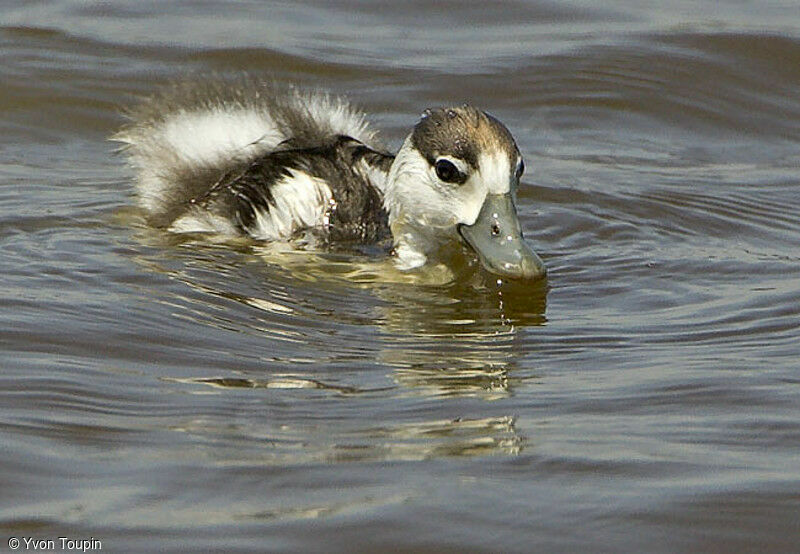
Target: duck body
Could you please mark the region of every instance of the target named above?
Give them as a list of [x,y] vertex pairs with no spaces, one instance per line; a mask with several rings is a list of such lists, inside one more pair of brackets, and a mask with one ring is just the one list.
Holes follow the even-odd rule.
[[544,275],[544,264],[523,241],[512,198],[521,172],[521,157],[507,129],[495,119],[469,106],[427,111],[395,156],[386,150],[367,123],[364,115],[341,98],[317,91],[304,91],[271,82],[245,78],[177,84],[128,112],[132,122],[111,138],[122,143],[135,172],[138,200],[151,224],[176,232],[249,236],[257,240],[285,240],[309,231],[331,243],[391,243],[398,267],[405,270],[423,265],[441,248],[464,241],[473,248],[486,269],[503,276],[533,279]]
[[[381,194],[369,173],[387,170],[394,157],[376,152],[349,136],[339,135],[318,146],[300,149],[284,148],[232,165],[205,191],[189,200],[189,209],[170,224],[172,231],[218,231],[248,235],[256,239],[271,240],[290,238],[299,231],[312,230],[329,242],[378,242],[390,237],[387,212],[383,207]],[[215,227],[208,229],[209,217],[213,218]]]

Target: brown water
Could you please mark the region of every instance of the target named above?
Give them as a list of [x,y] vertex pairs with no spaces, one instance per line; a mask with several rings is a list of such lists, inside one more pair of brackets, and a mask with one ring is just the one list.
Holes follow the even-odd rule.
[[[5,0],[0,17],[0,527],[6,538],[97,538],[105,551],[337,551],[394,549],[424,551],[799,551],[800,536],[800,9],[793,1],[533,2],[332,2],[315,5],[249,2],[110,2]],[[519,205],[524,232],[551,269],[546,287],[497,287],[474,273],[442,286],[387,281],[367,255],[292,253],[282,249],[186,242],[145,227],[133,206],[131,175],[105,138],[123,123],[118,109],[182,74],[236,71],[270,72],[285,80],[345,93],[364,106],[395,148],[425,106],[471,101],[498,116],[513,131],[529,166]]]

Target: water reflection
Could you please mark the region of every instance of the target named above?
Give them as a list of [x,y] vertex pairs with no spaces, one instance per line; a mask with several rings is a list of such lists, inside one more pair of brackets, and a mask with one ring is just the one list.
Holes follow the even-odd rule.
[[[163,381],[186,387],[186,392],[203,396],[241,394],[243,389],[262,390],[267,402],[290,397],[296,409],[315,411],[307,402],[346,399],[347,404],[333,403],[324,408],[334,420],[338,410],[350,411],[354,401],[373,405],[378,397],[466,397],[495,400],[513,395],[523,348],[521,330],[545,323],[547,284],[500,283],[475,267],[463,265],[456,280],[450,267],[434,267],[423,273],[397,275],[389,263],[351,254],[303,252],[285,244],[256,249],[234,248],[185,240],[165,245],[139,260],[150,270],[188,289],[177,295],[155,300],[167,304],[186,335],[197,335],[197,325],[217,328],[208,338],[208,353],[227,345],[237,350],[229,355],[219,354],[219,371],[211,375],[161,375]],[[273,417],[247,413],[221,425],[210,418],[184,420],[172,429],[216,441],[223,463],[241,463],[250,457],[261,464],[330,463],[371,460],[409,460],[443,456],[512,455],[519,453],[526,441],[515,430],[513,414],[492,415],[465,413],[454,419],[438,408],[429,419],[382,417],[371,407],[359,419],[344,427],[319,426],[302,415],[275,424]],[[389,379],[376,378],[376,367]]]
[[514,374],[520,349],[519,327],[544,324],[546,304],[546,284],[497,283],[482,275],[488,281],[476,285],[474,280],[457,282],[451,286],[428,289],[397,287],[382,289],[379,296],[389,301],[382,307],[382,316],[378,323],[385,339],[378,360],[394,369],[395,381],[420,395],[455,396],[477,396],[487,399],[496,399],[511,394],[515,381]]
[[[514,373],[521,349],[520,329],[545,324],[547,283],[500,282],[474,265],[435,266],[423,272],[400,273],[387,260],[375,260],[351,254],[300,251],[285,242],[238,251],[185,241],[161,262],[148,257],[142,264],[190,287],[196,294],[166,299],[177,318],[272,340],[272,356],[266,359],[288,363],[302,360],[305,367],[344,356],[369,359],[391,369],[393,380],[418,396],[478,396],[491,400],[511,394],[515,382]],[[248,386],[269,388],[267,381],[255,380]],[[231,310],[230,301],[248,309]],[[264,316],[253,317],[253,307]],[[453,270],[460,272],[458,279],[453,277]],[[359,390],[358,383],[346,385]]]
[[509,416],[483,418],[424,421],[359,429],[349,437],[345,436],[343,441],[328,452],[327,462],[375,460],[418,460],[445,456],[516,455],[522,450],[524,439],[517,434],[513,418]]
[[[171,431],[188,434],[214,446],[213,455],[219,465],[281,465],[378,461],[417,460],[457,456],[517,455],[525,448],[526,438],[518,432],[514,417],[507,415],[484,417],[436,418],[411,421],[378,422],[370,418],[362,418],[333,426],[322,425],[312,420],[294,419],[276,424],[272,414],[250,409],[247,414],[228,420],[202,416],[177,421],[169,426]],[[213,384],[208,380],[189,379],[180,381],[186,384],[209,385],[222,395],[229,384],[238,389],[241,384],[222,379]],[[210,394],[207,388],[202,394]]]
[[162,378],[166,381],[187,384],[197,384],[222,389],[320,389],[349,395],[367,392],[375,392],[387,389],[364,389],[352,386],[345,386],[322,382],[318,380],[299,377],[291,375],[274,375],[268,379],[257,379],[238,377],[181,378]]

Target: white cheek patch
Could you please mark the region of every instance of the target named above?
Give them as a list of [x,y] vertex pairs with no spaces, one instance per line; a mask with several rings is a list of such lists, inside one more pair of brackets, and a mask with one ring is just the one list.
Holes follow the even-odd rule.
[[437,189],[437,180],[425,158],[412,146],[408,138],[394,160],[386,183],[384,193],[384,205],[389,215],[390,223],[398,219],[420,221],[424,218],[433,219],[443,213],[446,215],[449,210],[447,198],[441,195]]
[[[412,148],[408,139],[396,158],[391,171],[385,198],[385,203],[391,222],[404,218],[414,221],[431,229],[435,227],[446,227],[460,223],[468,225],[474,224],[483,205],[487,194],[504,194],[510,192],[511,182],[511,165],[507,151],[498,151],[482,154],[479,160],[480,171],[473,172],[463,185],[441,184],[436,176],[435,171],[418,151]],[[441,156],[466,173],[470,170],[462,159]]]
[[512,174],[512,170],[508,153],[503,151],[490,152],[482,153],[479,158],[480,176],[490,194],[502,194],[509,193],[511,184]]
[[458,222],[468,225],[473,225],[483,205],[487,193],[486,188],[480,175],[472,175],[464,184],[460,186],[457,192],[459,201]]
[[458,208],[457,213],[458,221],[467,225],[474,224],[483,205],[487,194],[505,194],[511,191],[511,166],[507,152],[501,151],[481,154],[479,158],[479,171],[473,173],[467,181],[457,189]]

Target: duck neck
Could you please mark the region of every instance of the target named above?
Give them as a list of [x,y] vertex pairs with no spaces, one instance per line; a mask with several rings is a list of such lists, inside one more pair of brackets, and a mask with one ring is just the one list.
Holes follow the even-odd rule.
[[410,269],[424,265],[430,255],[440,247],[446,238],[440,223],[430,209],[435,203],[435,199],[431,198],[431,186],[428,182],[429,164],[411,145],[410,136],[405,142],[395,158],[385,182],[384,195],[384,204],[393,238],[397,266],[402,269]]
[[422,266],[427,262],[429,254],[437,248],[438,244],[431,241],[426,236],[421,230],[412,225],[395,221],[394,224],[390,224],[394,240],[394,246],[393,250],[396,257],[395,260],[398,267],[403,270],[410,269]]

